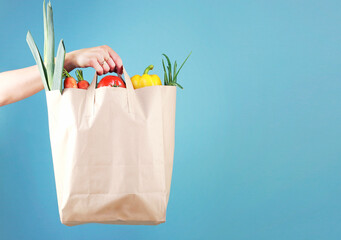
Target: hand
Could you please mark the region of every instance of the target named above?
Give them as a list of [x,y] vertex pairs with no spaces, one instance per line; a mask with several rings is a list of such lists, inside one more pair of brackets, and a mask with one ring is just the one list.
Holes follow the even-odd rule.
[[76,68],[84,68],[91,67],[95,69],[98,75],[105,74],[109,72],[116,72],[122,75],[123,71],[123,66],[122,61],[118,54],[112,49],[106,45],[102,46],[77,50],[66,54],[64,66],[67,71],[71,71]]

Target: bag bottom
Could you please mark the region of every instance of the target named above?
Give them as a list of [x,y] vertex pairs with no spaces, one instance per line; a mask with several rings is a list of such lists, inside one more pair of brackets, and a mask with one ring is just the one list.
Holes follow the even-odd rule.
[[62,225],[63,224],[67,226],[75,226],[80,225],[93,223],[98,224],[103,224],[122,225],[158,225],[165,222],[166,221],[126,221],[117,220],[113,221],[94,221],[88,222],[70,221],[62,221]]

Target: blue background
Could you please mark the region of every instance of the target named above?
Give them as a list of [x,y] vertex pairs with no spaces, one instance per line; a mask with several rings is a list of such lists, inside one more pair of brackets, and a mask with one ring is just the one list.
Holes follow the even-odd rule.
[[[341,123],[341,1],[299,1],[295,0],[267,1],[68,1],[53,1],[56,41],[63,37],[68,51],[105,44],[111,46],[122,58],[129,75],[140,74],[147,64],[155,64],[155,72],[162,77],[161,54],[165,53],[181,62],[192,49],[192,55],[181,72],[179,82],[186,88],[177,94],[176,141],[173,178],[166,223],[156,226],[84,225],[70,228],[62,225],[59,221],[49,137],[46,101],[43,91],[25,100],[0,108],[0,239],[303,239],[341,239],[341,150],[340,145]],[[25,40],[26,34],[29,29],[42,51],[43,39],[42,0],[26,1],[8,1],[0,0],[0,72],[34,65],[34,61]],[[87,68],[85,76],[90,80],[95,70]]]

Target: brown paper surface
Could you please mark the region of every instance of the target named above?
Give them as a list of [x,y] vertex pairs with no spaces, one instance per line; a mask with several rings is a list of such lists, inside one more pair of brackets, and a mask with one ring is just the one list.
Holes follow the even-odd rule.
[[176,87],[170,86],[154,86],[134,90],[128,75],[124,69],[124,74],[127,88],[112,87],[96,88],[96,75],[88,90],[76,89],[65,89],[62,94],[58,90],[46,92],[49,121],[50,137],[60,218],[62,223],[69,226],[87,223],[128,224],[158,224],[166,221],[166,210],[169,197],[173,164],[175,120]]

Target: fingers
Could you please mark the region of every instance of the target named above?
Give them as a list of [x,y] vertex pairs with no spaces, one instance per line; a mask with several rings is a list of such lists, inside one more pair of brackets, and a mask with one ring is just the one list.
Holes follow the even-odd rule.
[[90,67],[93,67],[96,71],[98,75],[102,75],[104,72],[103,68],[100,64],[97,59],[96,60],[92,60],[90,63]]
[[98,75],[105,74],[109,72],[116,72],[122,75],[123,71],[123,65],[121,59],[115,51],[105,44],[104,46],[102,46],[91,48],[78,50],[73,53],[74,58],[70,60],[73,65],[80,68],[93,67],[96,71]]
[[112,58],[110,56],[109,59],[106,61],[110,68],[110,72],[114,72],[115,70],[116,65]]
[[[110,59],[110,56],[108,52],[102,47],[99,47],[98,52],[97,58],[100,65],[101,65],[103,70],[103,74],[104,74],[108,73],[111,69],[111,65],[110,67],[107,61]],[[114,69],[114,66],[113,67]]]
[[105,74],[109,72],[110,70],[110,68],[107,62],[104,60],[102,66],[103,70],[103,74]]
[[114,69],[114,71],[120,74],[124,73],[123,72],[123,64],[121,59],[117,53],[111,48],[108,46],[104,45],[103,47],[107,50],[116,67],[116,69]]
[[99,58],[100,59],[102,60],[98,60],[98,58],[96,59],[97,60],[92,60],[90,64],[90,67],[93,67],[96,71],[98,75],[102,75],[108,73],[110,71],[110,67],[106,61],[102,58]]

